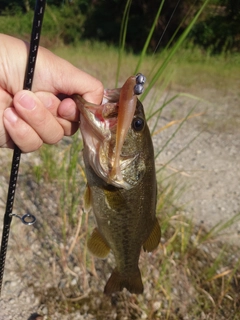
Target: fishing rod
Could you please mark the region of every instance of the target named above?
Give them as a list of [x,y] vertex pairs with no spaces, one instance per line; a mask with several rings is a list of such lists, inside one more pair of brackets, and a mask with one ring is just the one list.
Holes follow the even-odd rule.
[[[3,227],[1,244],[0,257],[0,296],[1,294],[6,256],[8,245],[8,241],[10,229],[12,218],[14,216],[20,219],[24,225],[31,225],[36,222],[36,218],[32,214],[28,213],[22,216],[12,213],[14,200],[16,189],[18,174],[20,163],[21,155],[21,151],[18,146],[15,145],[12,160],[11,170],[8,191],[6,206],[3,223]],[[45,8],[46,0],[36,0],[31,36],[28,58],[25,76],[24,80],[23,89],[31,91],[32,87],[36,61],[40,38],[42,24],[44,13]]]

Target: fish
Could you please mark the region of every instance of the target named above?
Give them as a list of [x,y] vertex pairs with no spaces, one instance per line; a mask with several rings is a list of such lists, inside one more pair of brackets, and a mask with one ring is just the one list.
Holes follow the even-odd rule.
[[142,92],[145,78],[142,74],[128,78],[121,88],[105,90],[102,105],[97,105],[86,102],[80,95],[72,96],[80,111],[80,129],[83,140],[83,156],[87,181],[87,185],[84,197],[86,211],[92,208],[97,225],[88,240],[87,245],[90,252],[95,256],[102,259],[106,258],[111,250],[114,256],[116,265],[104,288],[104,293],[110,295],[126,288],[130,293],[141,294],[144,289],[140,270],[138,264],[141,250],[151,252],[157,248],[161,237],[161,229],[156,214],[157,186],[154,157],[154,150],[150,132],[145,117],[143,105],[136,96]]

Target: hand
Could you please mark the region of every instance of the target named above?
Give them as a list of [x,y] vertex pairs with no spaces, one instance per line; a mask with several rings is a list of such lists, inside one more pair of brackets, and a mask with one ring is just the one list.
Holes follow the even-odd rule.
[[79,112],[74,101],[68,97],[61,101],[56,95],[63,94],[67,96],[74,94],[78,94],[88,101],[97,104],[101,103],[103,95],[103,86],[101,82],[84,72],[78,69],[68,62],[55,55],[43,47],[39,47],[34,76],[32,91],[22,90],[23,86],[29,46],[28,44],[18,39],[6,35],[0,34],[0,129],[0,146],[12,148],[16,144],[24,152],[30,152],[38,149],[44,143],[52,144],[56,143],[65,135],[71,135],[77,131],[79,119]]

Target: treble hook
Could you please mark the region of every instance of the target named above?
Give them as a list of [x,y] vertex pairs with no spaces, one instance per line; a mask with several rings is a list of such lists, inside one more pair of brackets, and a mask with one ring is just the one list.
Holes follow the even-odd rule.
[[22,216],[20,216],[16,214],[11,214],[11,216],[13,216],[19,218],[23,224],[28,225],[33,225],[36,221],[36,220],[35,216],[30,213],[28,213]]

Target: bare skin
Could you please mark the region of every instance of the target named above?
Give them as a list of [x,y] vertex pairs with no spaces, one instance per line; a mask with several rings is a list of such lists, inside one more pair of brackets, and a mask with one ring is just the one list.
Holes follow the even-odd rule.
[[3,34],[0,34],[0,113],[0,147],[4,147],[13,148],[15,143],[23,152],[29,152],[37,150],[43,143],[52,144],[56,143],[63,138],[64,135],[71,135],[75,133],[79,126],[79,112],[74,101],[68,97],[61,101],[56,95],[63,94],[69,96],[75,93],[79,94],[87,101],[97,104],[101,103],[103,95],[103,86],[101,82],[88,74],[78,69],[65,60],[55,55],[43,47],[39,47],[32,89],[32,92],[26,90],[22,90],[24,79],[29,45],[23,41]]

